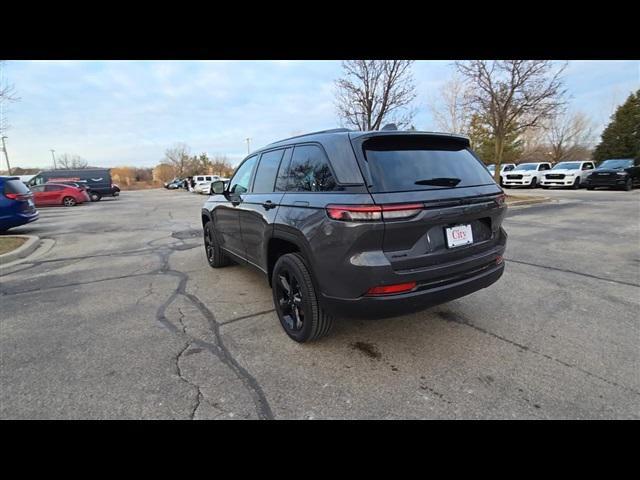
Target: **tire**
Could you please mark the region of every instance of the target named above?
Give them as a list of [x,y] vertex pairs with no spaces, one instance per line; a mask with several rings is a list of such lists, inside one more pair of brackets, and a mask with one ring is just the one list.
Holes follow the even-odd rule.
[[541,186],[542,189],[546,189],[544,190],[551,188],[548,186],[544,186],[545,185]]
[[503,185],[502,188],[506,189],[510,189],[512,187],[509,185]]
[[624,188],[625,191],[631,191],[633,188],[633,182],[631,178],[627,178]]
[[78,203],[77,202],[74,197],[66,196],[68,197],[64,197],[62,203],[65,207],[72,207],[76,205]]
[[290,253],[282,256],[278,259],[274,267],[272,277],[272,290],[275,309],[281,324],[288,336],[296,342],[303,343],[317,340],[325,336],[330,332],[333,322],[333,318],[325,312],[319,304],[310,272],[301,255],[297,253]]
[[537,179],[535,176],[532,180],[530,185],[529,188],[534,189],[538,187],[537,183]]
[[89,195],[92,202],[96,202],[101,200],[102,197],[100,193],[95,192],[91,192]]
[[586,186],[587,190],[592,191],[596,188],[592,186],[587,186],[587,188]]
[[580,179],[578,176],[574,182],[574,183],[571,187],[572,189],[577,190],[580,188]]
[[232,263],[228,256],[223,251],[217,241],[215,232],[212,222],[206,222],[204,229],[204,240],[205,252],[209,265],[213,268],[218,268],[226,266]]

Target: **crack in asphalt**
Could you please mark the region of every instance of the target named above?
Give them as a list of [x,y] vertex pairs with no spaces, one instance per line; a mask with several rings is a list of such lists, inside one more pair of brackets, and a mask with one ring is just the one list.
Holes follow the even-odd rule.
[[219,322],[217,323],[221,326],[223,326],[242,320],[247,319],[265,314],[275,312],[275,309],[270,309],[246,315],[230,319],[225,321]]
[[576,364],[572,364],[539,351],[535,349],[504,337],[483,328],[473,323],[468,319],[459,313],[455,313],[449,310],[440,310],[435,312],[443,321],[456,323],[470,327],[482,333],[510,344],[519,348],[523,351],[527,351],[555,362],[565,367],[575,369],[586,375],[597,379],[609,385],[626,390],[636,395],[640,396],[640,391],[628,386],[619,384],[616,382],[584,369]]
[[618,284],[636,287],[640,287],[640,284],[611,279],[611,278],[602,277],[590,274],[567,269],[533,263],[505,258],[505,260],[509,262],[551,270],[578,275],[599,280],[611,282]]
[[[212,353],[241,380],[252,399],[259,419],[274,419],[273,412],[259,383],[245,368],[241,366],[225,345],[220,330],[220,326],[213,313],[196,295],[186,292],[186,287],[189,277],[186,273],[171,269],[169,265],[169,258],[175,250],[171,248],[162,248],[155,252],[160,258],[162,264],[156,273],[162,273],[173,276],[179,279],[178,285],[171,294],[157,310],[156,319],[174,333],[189,338],[190,342],[206,349]],[[200,312],[207,321],[210,329],[215,337],[216,345],[191,337],[187,332],[182,332],[172,323],[168,320],[165,314],[167,308],[179,295],[190,301]]]
[[179,378],[192,387],[196,389],[196,400],[191,411],[189,415],[189,419],[193,420],[202,400],[203,396],[199,386],[189,381],[182,373],[180,366],[180,359],[185,351],[189,349],[192,343],[191,341],[187,341],[183,349],[177,354],[176,359],[176,371]]

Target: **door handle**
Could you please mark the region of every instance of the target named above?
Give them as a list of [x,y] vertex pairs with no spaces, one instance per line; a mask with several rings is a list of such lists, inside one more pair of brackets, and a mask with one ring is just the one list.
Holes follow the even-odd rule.
[[275,208],[277,205],[270,200],[268,200],[262,204],[263,208],[264,208],[267,210]]

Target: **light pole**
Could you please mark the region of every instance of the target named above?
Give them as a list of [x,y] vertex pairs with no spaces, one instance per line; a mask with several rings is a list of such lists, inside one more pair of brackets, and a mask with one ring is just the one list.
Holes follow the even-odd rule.
[[55,154],[55,150],[51,149],[50,152],[51,150],[53,160],[53,164],[54,170],[57,169],[55,157],[54,152]]
[[250,151],[250,140],[251,140],[250,138],[246,138],[247,146],[247,152],[249,155]]
[[9,161],[9,159],[5,143],[6,136],[2,136],[2,141],[3,149],[7,165],[8,175],[11,176],[11,169]]

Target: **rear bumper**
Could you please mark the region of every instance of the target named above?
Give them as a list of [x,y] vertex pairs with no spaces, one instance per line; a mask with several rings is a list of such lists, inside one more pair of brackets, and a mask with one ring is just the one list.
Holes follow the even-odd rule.
[[322,295],[321,302],[326,310],[335,315],[373,318],[394,316],[419,311],[429,307],[453,300],[487,287],[496,282],[502,275],[504,271],[504,262],[496,265],[495,260],[477,269],[434,281],[419,282],[416,290],[403,294],[383,296],[364,296],[353,299],[340,298]]
[[0,218],[0,229],[3,230],[16,227],[30,223],[39,219],[39,214],[37,210],[34,213],[24,214],[21,213],[13,215],[6,216]]

